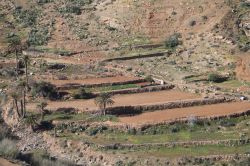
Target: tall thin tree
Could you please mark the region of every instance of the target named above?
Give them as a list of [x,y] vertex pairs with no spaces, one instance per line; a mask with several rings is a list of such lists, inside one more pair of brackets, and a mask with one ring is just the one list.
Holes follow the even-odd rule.
[[18,83],[17,87],[22,95],[22,99],[20,100],[21,106],[21,116],[23,119],[26,115],[26,102],[27,104],[26,100],[27,88],[26,90],[27,85],[26,81],[20,80]]
[[20,98],[20,94],[18,92],[14,91],[13,90],[10,94],[10,95],[13,100],[13,102],[16,108],[16,112],[18,116],[18,118],[21,118],[21,115],[20,110],[18,104],[18,102]]
[[29,90],[29,84],[28,71],[28,67],[30,63],[30,57],[28,55],[24,55],[23,57],[23,61],[25,66],[25,72],[26,86],[27,90]]

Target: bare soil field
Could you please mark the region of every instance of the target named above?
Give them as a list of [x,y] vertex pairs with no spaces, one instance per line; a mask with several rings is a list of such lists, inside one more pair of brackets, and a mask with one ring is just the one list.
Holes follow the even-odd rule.
[[0,158],[0,166],[21,166],[17,164],[14,164],[6,160],[7,159]]
[[152,123],[164,121],[168,121],[177,119],[182,118],[195,117],[193,116],[200,117],[213,117],[225,115],[228,115],[236,113],[240,113],[246,111],[250,109],[250,102],[238,102],[234,103],[228,103],[218,104],[214,105],[200,106],[185,108],[180,108],[168,110],[152,112],[144,113],[136,116],[128,117],[120,117],[119,120],[123,123],[135,124]]
[[[164,102],[180,100],[193,99],[200,98],[200,96],[195,94],[190,93],[182,92],[178,90],[166,90],[168,91],[152,92],[135,94],[121,95],[117,95],[113,97],[114,102],[116,103],[112,106],[134,105],[141,105],[146,104],[150,105],[151,104],[164,103]],[[84,100],[64,101],[52,101],[48,102],[48,107],[46,108],[53,110],[60,108],[67,108],[72,107],[80,110],[81,111],[88,111],[95,110],[98,108],[95,104],[93,99],[89,100]],[[35,104],[31,104],[27,106],[30,110],[34,110],[37,106]]]
[[94,63],[101,60],[103,58],[100,56],[95,55],[97,56],[95,56],[83,55],[73,55],[75,56],[65,57],[61,56],[60,58],[59,56],[51,57],[48,56],[40,59],[45,60],[49,63],[55,63],[72,64],[87,64]]
[[134,77],[120,76],[116,76],[112,77],[96,78],[88,78],[80,80],[75,80],[77,79],[73,80],[45,80],[49,82],[50,82],[55,85],[58,86],[62,86],[68,84],[83,84],[81,85],[88,84],[93,84],[110,83],[123,82],[127,81],[131,81],[139,79],[139,78]]

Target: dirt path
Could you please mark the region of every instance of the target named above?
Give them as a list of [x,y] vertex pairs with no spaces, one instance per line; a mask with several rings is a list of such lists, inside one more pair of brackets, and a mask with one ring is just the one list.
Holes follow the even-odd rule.
[[226,103],[213,105],[201,106],[185,108],[181,108],[168,110],[152,112],[144,113],[136,116],[130,117],[123,117],[119,118],[122,123],[137,124],[141,124],[150,122],[151,123],[159,122],[164,121],[175,120],[173,119],[184,118],[194,116],[203,116],[201,117],[208,116],[206,117],[213,116],[218,116],[227,115],[235,113],[238,113],[246,111],[250,109],[250,102],[239,102],[235,103]]
[[45,81],[51,82],[51,83],[56,85],[57,86],[61,86],[67,84],[93,84],[110,83],[123,82],[127,81],[131,81],[139,79],[139,78],[134,77],[120,76],[116,76],[114,77],[95,78],[90,78],[79,80],[47,80]]
[[14,164],[6,160],[7,159],[0,158],[0,166],[21,166],[17,164]]
[[[118,95],[114,96],[113,101],[114,99],[115,103],[113,106],[132,105],[153,104],[162,103],[170,101],[171,101],[200,98],[201,97],[195,94],[182,92],[177,90],[166,90],[168,91],[153,92],[134,94],[122,95]],[[98,108],[95,104],[93,99],[89,100],[76,100],[72,101],[54,102],[48,102],[48,107],[46,108],[53,110],[60,108],[66,107],[71,107],[76,108],[82,111],[88,111],[95,110]],[[34,110],[36,105],[37,104],[29,104],[28,107],[29,110]]]

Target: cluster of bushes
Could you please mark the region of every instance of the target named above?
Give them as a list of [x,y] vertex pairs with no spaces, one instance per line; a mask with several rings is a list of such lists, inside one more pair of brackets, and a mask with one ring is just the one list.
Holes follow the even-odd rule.
[[82,87],[80,88],[79,89],[77,92],[73,93],[73,98],[76,99],[89,99],[94,97],[95,96],[91,93],[90,92],[86,92],[86,90]]
[[53,0],[37,0],[37,3],[40,5],[48,3],[55,1]]
[[1,140],[0,143],[0,156],[2,156],[8,158],[15,159],[19,156],[19,152],[16,146],[16,142],[10,139],[6,138],[5,138]]
[[59,94],[57,92],[56,87],[52,84],[47,82],[41,81],[43,82],[34,82],[32,85],[32,95],[35,96],[47,98],[52,99],[57,99],[59,98]]
[[176,33],[172,35],[165,41],[165,47],[169,49],[173,49],[177,47],[179,45],[183,43],[178,39],[182,36],[181,35],[180,33]]
[[86,129],[85,133],[90,136],[93,136],[97,134],[97,133],[101,133],[106,130],[107,130],[109,129],[105,126],[100,126],[98,127],[90,127]]
[[82,13],[81,8],[79,6],[71,5],[67,5],[64,7],[62,7],[58,9],[60,13],[70,13],[74,14],[79,15]]
[[241,31],[237,37],[238,45],[239,45],[239,49],[244,52],[248,52],[246,51],[250,50],[250,38],[247,36],[246,35],[244,31]]
[[[10,131],[9,128],[6,127],[3,123],[4,122],[0,122],[0,156],[2,156],[6,158],[16,159],[19,155],[19,152],[16,146],[16,142],[15,141],[11,139],[10,135]],[[0,112],[0,119],[1,117],[1,110]]]
[[44,28],[32,28],[30,32],[29,31],[28,41],[27,41],[29,45],[39,46],[42,45],[47,44],[47,43],[50,38],[49,31],[47,27],[42,27]]
[[26,27],[30,26],[34,26],[36,24],[38,16],[39,16],[39,14],[38,10],[34,9],[28,10],[24,10],[22,7],[18,6],[20,7],[16,7],[16,9],[14,11],[14,17],[16,18],[17,22],[22,24]]
[[91,4],[93,1],[94,0],[67,0],[70,2],[75,5],[82,6]]
[[87,5],[91,4],[93,0],[69,0],[65,3],[67,3],[66,6],[62,7],[61,7],[57,10],[61,13],[70,13],[74,14],[79,15],[83,12],[82,11],[81,7]]
[[57,160],[57,159],[50,157],[50,155],[45,151],[36,151],[29,155],[26,160],[27,160],[27,161],[30,165],[39,166],[74,166],[76,165],[68,161]]
[[250,7],[250,2],[248,1],[244,2],[242,2],[240,3],[240,7],[249,9]]

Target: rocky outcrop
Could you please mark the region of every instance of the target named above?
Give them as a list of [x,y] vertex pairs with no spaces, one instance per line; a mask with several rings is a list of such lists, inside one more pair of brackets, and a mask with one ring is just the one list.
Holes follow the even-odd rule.
[[12,101],[8,101],[2,108],[2,118],[4,119],[5,123],[12,127],[18,124],[18,116],[14,108],[14,103]]

